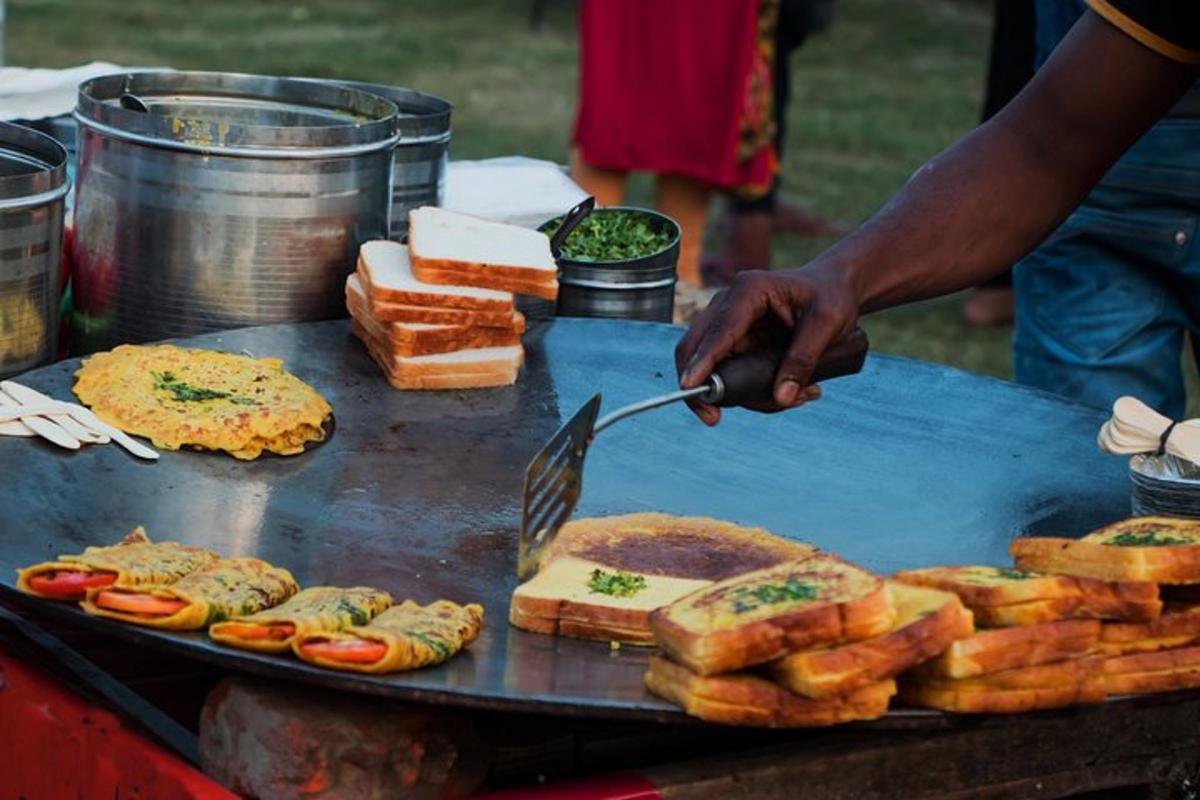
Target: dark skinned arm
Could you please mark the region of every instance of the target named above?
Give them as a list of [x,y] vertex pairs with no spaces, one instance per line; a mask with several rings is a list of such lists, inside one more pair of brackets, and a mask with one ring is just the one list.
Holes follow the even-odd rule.
[[[727,356],[767,346],[787,348],[776,377],[773,405],[757,408],[766,411],[792,407],[820,395],[808,380],[822,352],[854,328],[859,314],[965,289],[1006,270],[1055,229],[1130,145],[1163,116],[1196,79],[1200,70],[1157,54],[1089,11],[1083,16],[1027,87],[1000,113],[924,165],[889,203],[855,232],[801,268],[791,271],[743,273],[696,318],[675,351],[681,387],[699,386]],[[709,425],[719,422],[719,409],[695,402],[691,408]]]

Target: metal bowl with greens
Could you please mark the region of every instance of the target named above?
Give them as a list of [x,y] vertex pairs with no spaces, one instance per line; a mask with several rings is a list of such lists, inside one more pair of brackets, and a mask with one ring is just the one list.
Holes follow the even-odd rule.
[[[610,207],[597,209],[581,221],[565,240],[559,257],[563,260],[580,263],[615,263],[641,260],[667,250],[679,240],[679,229],[673,220],[656,212],[640,209]],[[560,216],[543,224],[539,230],[552,237],[565,217]]]

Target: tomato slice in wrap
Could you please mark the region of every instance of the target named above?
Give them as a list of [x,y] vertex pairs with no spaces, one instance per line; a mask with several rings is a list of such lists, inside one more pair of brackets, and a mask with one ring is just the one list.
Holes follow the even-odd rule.
[[232,621],[224,623],[224,629],[228,634],[248,640],[264,639],[279,640],[286,640],[295,634],[295,624],[283,622],[274,622],[266,624],[249,623]]
[[157,597],[149,594],[128,593],[117,590],[106,590],[98,593],[94,601],[97,606],[116,611],[145,616],[171,616],[187,605],[185,601],[172,598]]
[[31,589],[44,596],[56,598],[83,598],[89,589],[106,587],[112,584],[117,578],[116,572],[104,571],[57,570],[30,577],[28,582]]
[[305,656],[325,658],[329,660],[350,663],[373,663],[382,659],[389,652],[386,644],[377,641],[356,638],[334,640],[322,639],[312,640],[300,645],[300,649]]

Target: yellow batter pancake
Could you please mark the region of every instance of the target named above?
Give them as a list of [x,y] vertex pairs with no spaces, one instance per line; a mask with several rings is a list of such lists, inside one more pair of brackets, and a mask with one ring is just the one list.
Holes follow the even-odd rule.
[[210,450],[223,450],[240,459],[254,459],[266,451],[286,456],[302,452],[309,442],[321,441],[325,435],[323,425],[333,412],[327,401],[309,386],[283,369],[279,358],[253,358],[236,354],[166,345],[139,346],[122,345],[110,351],[88,357],[76,374],[75,394],[103,420],[127,432],[150,438],[156,447],[173,450],[186,446]]

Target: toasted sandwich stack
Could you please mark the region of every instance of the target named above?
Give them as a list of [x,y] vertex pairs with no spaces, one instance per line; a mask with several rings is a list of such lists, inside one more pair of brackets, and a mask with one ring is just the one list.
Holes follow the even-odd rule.
[[645,683],[652,692],[683,707],[687,713],[712,722],[773,727],[805,727],[882,717],[896,691],[895,675],[933,656],[973,630],[970,615],[954,595],[936,590],[893,585],[832,555],[817,552],[805,558],[739,576],[699,590],[651,614],[651,629],[663,655],[652,656]]
[[1156,584],[1165,601],[1161,614],[1149,619],[1106,620],[1101,624],[1096,649],[1101,657],[1100,675],[1105,691],[1111,694],[1132,694],[1200,687],[1200,604],[1196,603],[1200,579],[1200,521],[1160,517],[1137,517],[1108,526],[1077,540],[1048,537],[1031,537],[1014,540],[1009,549],[1019,569],[1065,574],[1094,580],[1124,582],[1138,581]]
[[977,624],[986,629],[951,646],[945,653],[916,670],[901,682],[900,697],[910,704],[961,712],[1012,713],[1104,700],[1105,692],[1101,677],[1102,659],[1096,657],[1103,620],[1142,622],[1157,619],[1162,608],[1157,585],[1146,581],[1113,581],[985,566],[921,568],[896,574],[897,581],[954,592],[973,613]]
[[544,233],[501,224],[427,206],[410,211],[409,246],[385,240],[367,242],[361,247],[356,272],[346,280],[346,299],[355,335],[362,340],[393,386],[399,389],[465,389],[508,385],[515,381],[525,355],[520,341],[526,321],[514,307],[514,292],[553,299],[557,292],[557,268]]

